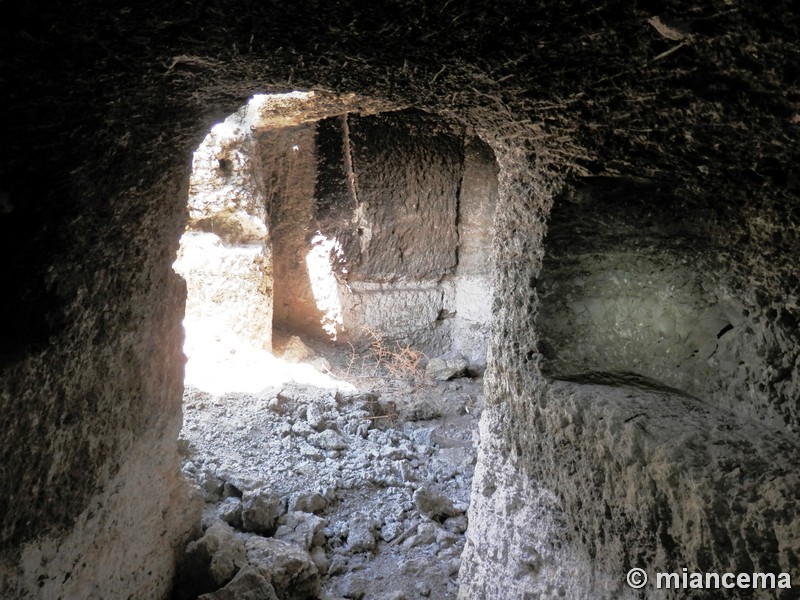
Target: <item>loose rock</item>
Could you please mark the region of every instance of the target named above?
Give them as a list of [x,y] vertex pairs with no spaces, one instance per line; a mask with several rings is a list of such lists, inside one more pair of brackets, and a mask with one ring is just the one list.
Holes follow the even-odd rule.
[[237,574],[225,587],[220,589],[215,592],[199,596],[197,600],[279,600],[273,587],[255,566],[244,566]]
[[295,493],[290,496],[288,507],[288,511],[300,511],[310,513],[318,513],[324,511],[328,504],[328,502],[322,494],[316,493]]
[[253,536],[246,543],[247,558],[250,564],[257,567],[262,576],[272,584],[279,600],[306,600],[317,596],[320,590],[320,582],[318,569],[307,552],[299,547],[277,539]]
[[218,506],[217,514],[220,519],[233,527],[242,528],[242,503],[240,499],[235,497],[228,497]]
[[202,537],[188,545],[178,569],[176,579],[179,599],[188,599],[204,593],[214,591],[228,583],[240,569],[247,564],[245,545],[228,524],[218,521],[208,529]]
[[462,357],[456,357],[454,358],[434,358],[430,359],[426,367],[425,374],[427,378],[436,381],[445,381],[463,376],[466,372],[469,365],[468,361]]
[[275,530],[276,522],[280,509],[280,497],[268,489],[262,488],[251,492],[247,492],[243,495],[241,516],[244,531],[267,535],[271,535]]
[[275,538],[296,545],[309,551],[314,546],[319,546],[323,544],[325,540],[323,533],[323,529],[325,525],[325,520],[313,514],[297,511],[293,511],[288,513],[279,519],[279,526],[275,534]]
[[421,487],[415,491],[413,498],[414,504],[421,513],[426,515],[433,519],[441,521],[449,517],[453,517],[460,514],[455,508],[451,500],[443,495],[436,493],[425,487]]
[[[343,393],[293,383],[254,394],[230,394],[224,397],[208,396],[205,410],[187,410],[183,435],[190,450],[183,465],[187,477],[211,484],[203,520],[210,525],[221,520],[245,531],[237,536],[249,541],[249,560],[282,600],[299,587],[312,599],[313,593],[331,600],[358,596],[361,580],[365,599],[381,599],[396,591],[416,599],[427,589],[436,600],[454,600],[457,589],[450,561],[462,552],[473,461],[475,415],[457,411],[470,396],[480,398],[482,383],[465,378],[455,383],[429,383],[417,387],[404,384],[376,393]],[[429,420],[413,407],[427,403],[437,421]],[[419,572],[402,571],[403,562],[419,558]],[[215,593],[217,583],[202,592]],[[195,595],[176,600],[195,600]],[[425,589],[415,590],[421,580]]]
[[373,550],[376,542],[376,538],[375,534],[377,527],[375,520],[367,514],[363,513],[358,513],[352,516],[350,524],[349,532],[347,536],[347,548],[351,553],[365,552],[369,552]]

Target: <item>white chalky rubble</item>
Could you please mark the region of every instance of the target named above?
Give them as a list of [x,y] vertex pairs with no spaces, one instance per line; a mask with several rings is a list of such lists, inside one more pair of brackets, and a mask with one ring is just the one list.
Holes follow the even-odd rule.
[[[206,535],[222,531],[241,557],[241,547],[246,548],[246,560],[212,579],[184,570],[177,597],[195,598],[200,593],[207,600],[259,597],[341,599],[456,598],[456,583],[467,526],[466,514],[476,451],[476,428],[482,402],[482,380],[463,379],[444,382],[389,381],[373,377],[349,377],[359,390],[343,382],[338,390],[290,382],[256,392],[216,395],[189,387],[184,395],[183,472],[198,485],[206,501],[203,523]],[[201,540],[206,561],[188,565],[203,572],[219,552],[232,553],[216,534],[214,548]],[[328,359],[340,365],[347,359],[330,348]]]

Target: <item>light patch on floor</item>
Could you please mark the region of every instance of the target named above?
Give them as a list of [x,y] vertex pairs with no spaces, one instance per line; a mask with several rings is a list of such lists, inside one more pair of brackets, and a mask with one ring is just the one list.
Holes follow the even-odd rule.
[[226,319],[222,316],[207,316],[202,319],[187,317],[184,321],[186,336],[184,352],[188,357],[184,381],[186,386],[193,386],[210,394],[223,394],[227,392],[255,393],[269,387],[280,386],[288,382],[293,382],[325,389],[338,389],[350,391],[354,389],[352,385],[320,371],[310,364],[288,362],[274,356],[270,353],[246,343],[235,336],[220,333],[225,327],[215,326],[214,321]]

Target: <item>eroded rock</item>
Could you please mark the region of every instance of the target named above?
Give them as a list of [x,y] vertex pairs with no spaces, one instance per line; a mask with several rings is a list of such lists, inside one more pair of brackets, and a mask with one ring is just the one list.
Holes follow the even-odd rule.
[[318,513],[322,511],[327,507],[328,503],[327,499],[321,493],[305,493],[299,492],[291,495],[289,499],[288,508],[289,511],[299,511],[309,513]]
[[241,500],[235,497],[228,497],[220,504],[217,510],[217,517],[221,520],[236,528],[242,528],[242,504]]
[[252,565],[256,567],[261,575],[272,585],[279,600],[305,600],[316,597],[320,590],[320,583],[319,572],[310,555],[302,548],[278,539],[253,536],[246,543],[247,560]]
[[228,524],[218,521],[208,529],[202,537],[188,545],[181,561],[176,579],[176,586],[179,598],[191,599],[200,594],[214,591],[228,583],[247,562],[245,544]]
[[324,543],[325,539],[323,533],[326,521],[322,518],[312,514],[298,511],[294,511],[288,513],[280,518],[278,522],[278,527],[275,533],[275,538],[298,546],[310,551],[313,546],[318,546]]
[[462,357],[446,358],[440,357],[430,358],[425,370],[426,377],[435,381],[445,381],[465,375],[469,364],[467,360]]
[[275,531],[277,519],[281,510],[281,498],[268,488],[260,488],[243,494],[241,515],[243,530],[261,534],[271,534]]
[[354,553],[363,552],[369,552],[374,549],[376,541],[376,534],[377,524],[372,516],[366,513],[357,513],[351,517],[349,524],[349,530],[347,536],[347,550]]
[[433,519],[441,521],[450,517],[454,517],[460,514],[456,509],[450,499],[425,487],[421,487],[414,492],[413,499],[415,505],[419,511]]
[[232,580],[224,587],[215,592],[199,596],[197,600],[279,600],[272,585],[261,573],[258,568],[249,565],[242,568]]

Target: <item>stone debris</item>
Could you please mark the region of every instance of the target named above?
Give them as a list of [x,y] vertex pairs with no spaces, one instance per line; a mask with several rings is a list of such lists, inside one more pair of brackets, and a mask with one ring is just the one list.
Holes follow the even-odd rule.
[[327,500],[322,494],[316,493],[295,493],[290,496],[289,500],[288,509],[290,512],[297,511],[315,514],[324,511],[328,504]]
[[217,510],[217,515],[219,519],[232,526],[243,530],[242,511],[242,503],[240,499],[236,497],[227,497],[219,506]]
[[370,552],[374,550],[377,539],[376,532],[378,525],[375,519],[366,513],[357,513],[350,518],[347,536],[347,550],[351,553]]
[[316,597],[320,590],[319,572],[308,552],[293,544],[278,539],[253,536],[246,543],[247,558],[250,564],[258,568],[259,573],[267,579],[273,587],[279,600],[303,600]]
[[436,520],[443,520],[447,518],[456,516],[460,513],[454,506],[452,501],[445,496],[436,493],[425,487],[421,487],[414,492],[413,499],[415,505],[420,512]]
[[273,587],[269,582],[260,572],[258,568],[248,565],[240,570],[230,583],[215,592],[199,596],[197,600],[279,600]]
[[268,535],[274,532],[276,522],[280,508],[281,498],[267,487],[249,492],[245,492],[243,497],[241,514],[243,530]]
[[303,548],[309,550],[316,546],[324,545],[324,539],[323,530],[325,526],[325,520],[315,515],[299,511],[294,511],[288,513],[280,518],[279,522],[279,526],[275,534],[276,538]]
[[410,598],[454,599],[467,522],[466,516],[475,458],[475,432],[482,405],[482,382],[463,378],[457,382],[424,381],[415,385],[365,377],[370,390],[330,390],[293,383],[255,393],[210,394],[190,387],[185,394],[185,421],[181,442],[184,474],[200,488],[207,503],[203,519],[204,535],[187,549],[174,595],[180,600],[205,594],[201,600],[318,598],[322,600]]
[[193,598],[200,594],[216,590],[231,581],[238,571],[247,564],[244,542],[237,536],[232,528],[222,521],[218,521],[206,530],[205,534],[199,539],[189,544],[179,565],[176,578],[180,592],[178,599]]
[[469,366],[469,362],[461,356],[457,356],[452,358],[436,357],[429,360],[425,370],[426,377],[434,381],[445,381],[464,376]]

